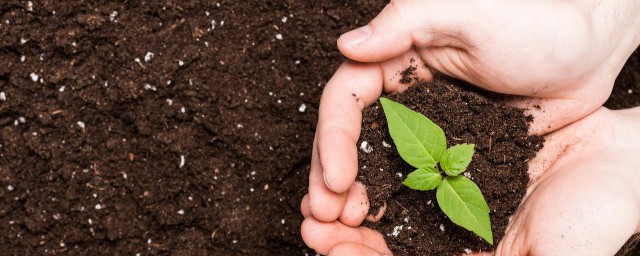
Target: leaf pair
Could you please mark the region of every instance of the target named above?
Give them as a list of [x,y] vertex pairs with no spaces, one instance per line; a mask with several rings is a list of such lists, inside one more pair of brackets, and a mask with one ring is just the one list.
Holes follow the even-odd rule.
[[[390,134],[401,157],[409,164],[418,169],[408,175],[403,184],[413,189],[424,191],[432,190],[437,188],[436,197],[439,206],[444,213],[456,224],[479,235],[492,245],[493,240],[489,215],[489,208],[478,186],[471,180],[459,175],[466,170],[472,159],[474,148],[474,144],[464,144],[456,145],[448,149],[445,134],[441,128],[423,115],[407,108],[403,105],[385,98],[380,98],[387,120]],[[448,176],[443,179],[443,173]]]

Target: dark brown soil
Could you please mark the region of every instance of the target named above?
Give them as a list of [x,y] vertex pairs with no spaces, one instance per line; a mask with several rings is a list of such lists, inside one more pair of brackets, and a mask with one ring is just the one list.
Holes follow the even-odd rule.
[[[490,207],[495,241],[499,241],[503,235],[510,215],[514,213],[521,199],[525,194],[528,181],[527,163],[543,145],[543,137],[528,136],[528,118],[521,110],[501,105],[478,93],[461,88],[464,84],[455,80],[438,78],[433,82],[422,82],[401,94],[388,96],[393,100],[401,103],[423,114],[442,127],[446,134],[449,146],[464,143],[472,143],[476,145],[476,153],[466,173],[477,183]],[[372,202],[371,213],[377,213],[379,206],[386,202],[387,210],[381,222],[369,225],[383,233],[393,252],[402,255],[451,255],[464,252],[464,249],[479,251],[492,250],[491,246],[472,233],[457,226],[447,219],[436,204],[435,191],[422,192],[409,189],[400,183],[414,168],[404,162],[399,156],[388,133],[387,124],[381,107],[378,103],[371,108],[365,111],[361,141],[367,141],[373,148],[372,153],[361,152],[359,159],[362,170],[359,177],[368,187],[368,192]]]
[[[335,47],[337,37],[355,26],[363,25],[381,10],[384,1],[48,1],[13,1],[0,1],[0,90],[7,98],[0,102],[0,245],[3,255],[47,255],[52,254],[103,255],[300,255],[308,252],[299,235],[300,222],[299,202],[307,190],[307,174],[320,94],[323,86],[343,59]],[[148,51],[155,56],[145,62]],[[38,76],[37,82],[32,81],[30,73]],[[181,155],[186,160],[180,168]]]
[[306,191],[308,166],[320,94],[325,83],[343,59],[334,46],[337,35],[363,25],[379,12],[386,0],[278,1],[118,1],[59,1],[49,0],[25,1],[9,0],[0,2],[0,90],[7,100],[0,103],[0,245],[3,255],[159,255],[302,255],[313,252],[306,248],[299,236],[299,200]]
[[605,106],[611,109],[622,109],[640,106],[640,49],[638,49],[627,61],[621,72],[617,78],[611,96],[605,104]]

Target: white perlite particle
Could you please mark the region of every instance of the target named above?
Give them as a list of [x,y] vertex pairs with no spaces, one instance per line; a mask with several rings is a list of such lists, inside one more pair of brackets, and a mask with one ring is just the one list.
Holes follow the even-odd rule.
[[360,148],[363,152],[367,153],[371,153],[373,150],[373,148],[369,145],[367,141],[363,141],[360,146]]
[[439,227],[442,232],[446,231],[445,230],[443,223],[442,225],[441,223]]
[[6,96],[5,92],[0,92],[0,101],[6,101]]
[[77,125],[84,130],[85,128],[85,123],[81,121],[79,121],[78,120]]
[[185,213],[183,209],[180,209],[180,210],[176,212],[180,215],[184,215],[184,213]]
[[180,161],[179,168],[182,168],[185,164],[186,160],[184,155],[181,155],[180,157]]
[[298,110],[300,111],[298,112],[304,113],[306,110],[306,104],[301,104]]
[[285,219],[281,219],[281,224],[285,225],[283,224],[285,224]]
[[26,119],[23,117],[19,117],[18,119],[19,123],[23,123],[22,124],[26,123]]
[[33,12],[33,3],[32,1],[28,1],[27,5],[27,9],[29,12]]
[[464,250],[465,254],[471,254],[472,252],[470,249],[466,248]]
[[277,40],[283,40],[283,38],[282,34],[276,34],[275,37]]
[[395,237],[397,237],[403,229],[403,225],[398,225],[400,226],[395,226],[393,231],[391,235]]
[[109,16],[111,22],[117,22],[116,17],[117,17],[119,13],[117,11],[113,11]]
[[10,192],[12,191],[16,188],[14,186],[10,185],[9,185],[5,188]]
[[150,52],[147,52],[145,56],[144,57],[144,61],[147,62],[151,61],[151,59],[155,56],[154,53]]
[[32,73],[29,75],[31,79],[33,82],[37,82],[39,80],[39,76],[37,74],[33,73]]
[[633,92],[632,88],[631,90],[630,88],[628,91],[628,94],[632,94]]
[[385,141],[382,141],[382,143],[383,147],[388,148],[390,148],[392,146]]
[[96,204],[95,207],[96,210],[98,210],[102,209],[102,205],[100,204]]
[[157,89],[156,87],[149,84],[144,84],[144,89],[147,90],[156,91]]
[[184,66],[185,62],[184,64],[184,61],[180,60],[179,59],[178,64],[180,67]]
[[282,17],[281,21],[284,23],[288,22],[287,21],[287,17],[285,16],[286,17]]
[[400,178],[404,177],[403,176],[402,173],[399,172],[395,174]]
[[21,56],[20,60],[21,62],[25,62],[26,58],[26,56],[22,55],[24,56]]

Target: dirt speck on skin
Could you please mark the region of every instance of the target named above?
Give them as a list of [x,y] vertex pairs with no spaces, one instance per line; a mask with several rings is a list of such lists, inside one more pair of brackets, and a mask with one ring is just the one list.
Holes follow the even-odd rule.
[[[465,175],[477,183],[490,207],[494,240],[499,242],[502,237],[510,216],[514,213],[526,191],[528,180],[527,163],[543,145],[543,137],[528,135],[528,118],[522,110],[502,105],[477,92],[468,90],[469,85],[452,79],[438,77],[432,82],[420,82],[402,94],[388,95],[389,98],[425,115],[443,128],[447,137],[449,147],[456,144],[467,143],[475,144],[476,153]],[[454,224],[442,213],[437,204],[434,191],[424,192],[411,190],[400,183],[414,169],[400,158],[389,134],[385,117],[380,104],[376,103],[364,112],[361,140],[366,142],[374,148],[370,153],[360,153],[359,162],[362,168],[358,179],[367,185],[372,207],[370,213],[375,214],[380,206],[387,203],[386,213],[380,222],[365,224],[382,232],[391,249],[399,255],[452,255],[462,253],[467,249],[475,251],[488,251],[494,248],[477,236]]]

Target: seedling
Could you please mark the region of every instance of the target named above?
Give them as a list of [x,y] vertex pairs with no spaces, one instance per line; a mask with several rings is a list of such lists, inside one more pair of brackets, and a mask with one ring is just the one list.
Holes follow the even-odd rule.
[[474,152],[474,144],[459,144],[447,149],[447,143],[445,135],[441,128],[423,115],[412,110],[398,103],[385,98],[380,98],[388,124],[390,134],[402,159],[409,164],[417,169],[408,175],[402,183],[412,189],[423,191],[437,189],[436,196],[439,207],[449,218],[452,222],[480,236],[490,244],[493,244],[491,225],[489,214],[490,210],[479,188],[474,182],[460,174],[464,172],[470,163]]

